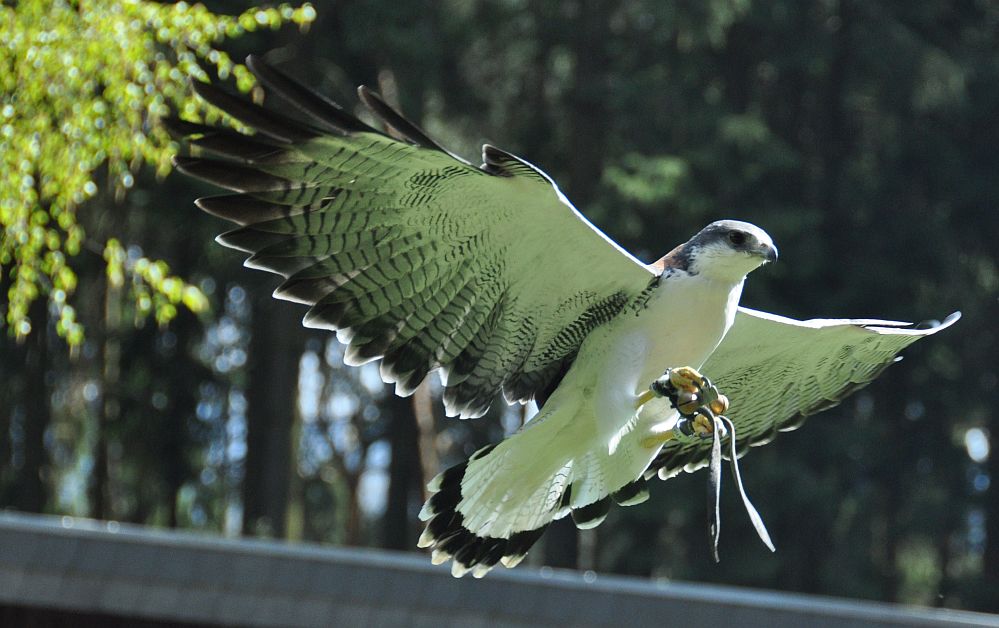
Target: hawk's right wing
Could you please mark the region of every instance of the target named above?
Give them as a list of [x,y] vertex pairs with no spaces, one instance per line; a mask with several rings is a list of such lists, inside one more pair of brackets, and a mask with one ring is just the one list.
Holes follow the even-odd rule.
[[209,85],[196,84],[198,94],[254,130],[253,135],[186,122],[176,122],[176,129],[199,149],[223,158],[178,157],[178,169],[236,193],[199,199],[200,208],[240,225],[217,239],[221,244],[250,253],[247,265],[284,276],[274,296],[310,305],[305,325],[333,329],[348,346],[346,361],[355,364],[380,358],[382,377],[408,395],[432,369],[443,369],[447,411],[465,417],[481,416],[502,389],[509,400],[528,400],[553,383],[591,329],[613,318],[655,278],[652,272],[585,220],[544,173],[523,160],[490,146],[483,147],[483,165],[476,167],[446,151],[372,92],[360,89],[360,98],[373,116],[395,132],[395,138],[376,130],[252,56],[247,63],[281,107],[262,107]]

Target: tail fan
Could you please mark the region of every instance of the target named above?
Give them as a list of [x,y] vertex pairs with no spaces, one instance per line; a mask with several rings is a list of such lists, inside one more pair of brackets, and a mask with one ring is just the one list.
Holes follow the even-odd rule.
[[[419,547],[431,548],[433,561],[436,565],[453,559],[452,574],[459,577],[469,572],[475,577],[482,577],[497,564],[510,568],[520,563],[551,522],[570,514],[579,529],[593,528],[603,521],[613,501],[625,506],[640,503],[649,497],[644,477],[624,477],[620,458],[604,449],[602,453],[595,453],[592,443],[572,414],[562,407],[557,413],[543,414],[528,422],[523,429],[500,443],[480,449],[467,460],[444,471],[427,484],[431,495],[419,515],[427,526],[419,541]],[[641,471],[636,469],[632,476],[639,476]]]

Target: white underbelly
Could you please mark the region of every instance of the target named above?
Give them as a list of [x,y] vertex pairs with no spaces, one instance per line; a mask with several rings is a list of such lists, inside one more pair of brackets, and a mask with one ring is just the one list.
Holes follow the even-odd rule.
[[637,397],[667,368],[683,366],[700,367],[719,344],[734,319],[741,286],[727,289],[707,282],[685,278],[655,296],[668,298],[649,299],[648,306],[637,314],[628,308],[614,320],[592,332],[583,343],[572,367],[547,402],[535,425],[533,420],[525,426],[525,435],[553,433],[543,439],[546,450],[559,450],[558,462],[571,461],[571,483],[581,483],[573,489],[573,502],[589,503],[640,477],[661,447],[661,440],[647,438],[653,434],[671,429],[678,417],[666,399],[655,399],[636,410]]
[[664,279],[675,283],[660,288],[639,315],[627,311],[608,324],[593,331],[584,343],[559,392],[584,395],[583,411],[592,411],[591,424],[596,426],[601,438],[610,438],[635,418],[635,400],[668,368],[687,366],[700,368],[718,345],[733,322],[742,284],[727,289],[714,283],[684,276]]

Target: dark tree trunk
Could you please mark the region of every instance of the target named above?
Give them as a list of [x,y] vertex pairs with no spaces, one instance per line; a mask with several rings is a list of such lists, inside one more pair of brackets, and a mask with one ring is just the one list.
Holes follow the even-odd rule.
[[165,371],[161,374],[170,384],[170,400],[164,418],[166,423],[161,451],[161,471],[164,483],[164,497],[167,509],[167,525],[172,528],[179,526],[178,507],[178,497],[184,482],[192,474],[186,456],[190,437],[189,422],[196,412],[197,398],[197,386],[192,383],[191,368],[179,369],[169,367],[181,364],[190,364],[191,359],[186,350],[199,327],[193,314],[183,311],[170,325],[177,338],[176,343],[178,354],[174,359],[163,361],[159,366]]
[[422,498],[423,475],[421,467],[419,439],[420,434],[412,400],[391,394],[385,400],[384,407],[390,412],[389,427],[389,440],[391,447],[391,457],[389,469],[389,484],[387,504],[384,517],[383,538],[383,547],[391,549],[411,549],[415,543],[412,532],[413,528],[410,516],[413,504]]
[[267,294],[259,294],[254,299],[250,337],[247,394],[248,401],[245,470],[242,495],[244,508],[243,533],[280,537],[284,536],[291,472],[293,467],[291,437],[296,411],[298,364],[301,346],[301,312],[286,304],[274,302]]
[[26,340],[23,407],[25,411],[23,419],[23,462],[15,484],[13,507],[30,512],[43,512],[48,500],[48,489],[44,477],[48,464],[48,457],[44,441],[51,418],[50,398],[51,390],[46,378],[50,366],[47,300],[43,297],[34,301],[29,310],[29,315],[32,322],[32,331]]
[[[994,592],[999,592],[999,421],[993,421],[991,432],[990,453],[986,464],[988,475],[992,480],[986,493],[985,506],[986,522],[985,520],[986,538],[983,562],[983,573],[990,590]],[[999,605],[999,593],[996,593],[993,603]]]
[[579,559],[579,532],[569,516],[552,523],[544,537],[543,563],[548,566],[574,569],[578,567]]
[[439,457],[436,447],[436,417],[434,411],[434,400],[427,382],[426,381],[417,388],[412,398],[412,408],[418,431],[418,449],[423,480],[419,486],[419,496],[421,503],[428,497],[425,490],[425,485],[427,481],[438,473],[440,464]]
[[347,506],[348,512],[347,514],[345,536],[345,544],[349,546],[359,546],[363,544],[364,540],[361,529],[361,512],[359,502],[359,477],[351,475],[347,477],[347,481],[349,500]]
[[109,435],[120,414],[121,404],[119,387],[121,350],[120,341],[121,289],[111,285],[105,277],[103,283],[105,294],[101,330],[101,395],[98,406],[97,427],[97,436],[94,455],[94,473],[90,488],[91,517],[98,519],[112,518],[110,499],[110,482]]
[[[0,329],[0,380],[6,384],[0,387],[0,507],[11,506],[17,485],[17,471],[14,465],[14,444],[11,438],[11,429],[15,416],[15,410],[23,397],[26,343],[15,341],[8,328]],[[11,282],[7,273],[0,272],[0,295],[8,294]],[[5,316],[6,312],[0,309],[0,316]]]
[[[897,602],[900,582],[898,562],[899,539],[903,532],[901,528],[900,515],[905,487],[901,478],[906,472],[906,455],[901,448],[905,446],[905,442],[899,442],[886,453],[885,460],[888,472],[881,474],[882,510],[884,536],[881,551],[881,594],[878,599]],[[879,416],[890,425],[888,430],[889,438],[894,434],[901,434],[905,427],[901,412],[906,400],[895,388],[886,391],[885,401],[882,407],[884,411],[874,415]]]
[[[190,426],[193,422],[198,401],[197,384],[210,376],[208,370],[202,367],[193,356],[193,347],[198,340],[202,330],[196,315],[182,308],[169,328],[175,338],[173,352],[160,357],[158,367],[164,371],[162,375],[169,384],[169,402],[165,418],[167,425],[162,462],[162,469],[169,527],[173,528],[179,526],[178,500],[180,491],[185,481],[193,475],[187,454],[188,448],[192,446]],[[176,263],[173,271],[184,277],[189,277],[195,264],[198,246],[190,239],[182,239],[174,242]]]

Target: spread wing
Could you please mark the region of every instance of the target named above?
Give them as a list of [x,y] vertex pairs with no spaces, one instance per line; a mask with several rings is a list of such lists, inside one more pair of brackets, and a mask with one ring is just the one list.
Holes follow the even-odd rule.
[[547,175],[519,158],[487,145],[483,150],[484,163],[478,168],[448,152],[365,88],[358,90],[362,103],[395,137],[381,133],[252,56],[247,64],[283,108],[265,108],[206,84],[195,86],[201,96],[254,130],[252,135],[180,121],[172,125],[197,148],[222,158],[178,158],[178,169],[235,192],[198,200],[201,209],[242,225],[218,237],[220,244],[251,253],[245,265],[283,275],[274,297],[310,305],[304,324],[333,330],[348,347],[346,360],[354,365],[381,358],[381,376],[403,395],[411,393],[431,370],[441,368],[447,413],[464,417],[482,416],[502,388],[508,400],[527,401],[554,381],[591,329],[613,317],[654,278],[652,272],[597,230],[575,210]]
[[[797,429],[808,416],[837,405],[844,398],[871,382],[889,365],[899,360],[898,352],[917,340],[950,326],[960,318],[960,313],[951,314],[944,322],[919,325],[891,321],[869,320],[820,319],[801,321],[741,307],[732,328],[701,370],[730,400],[729,416],[735,424],[740,457],[748,447],[769,443],[779,432]],[[647,478],[657,471],[662,478],[670,477],[682,471],[693,471],[708,464],[712,443],[708,442],[668,442],[649,468]]]

